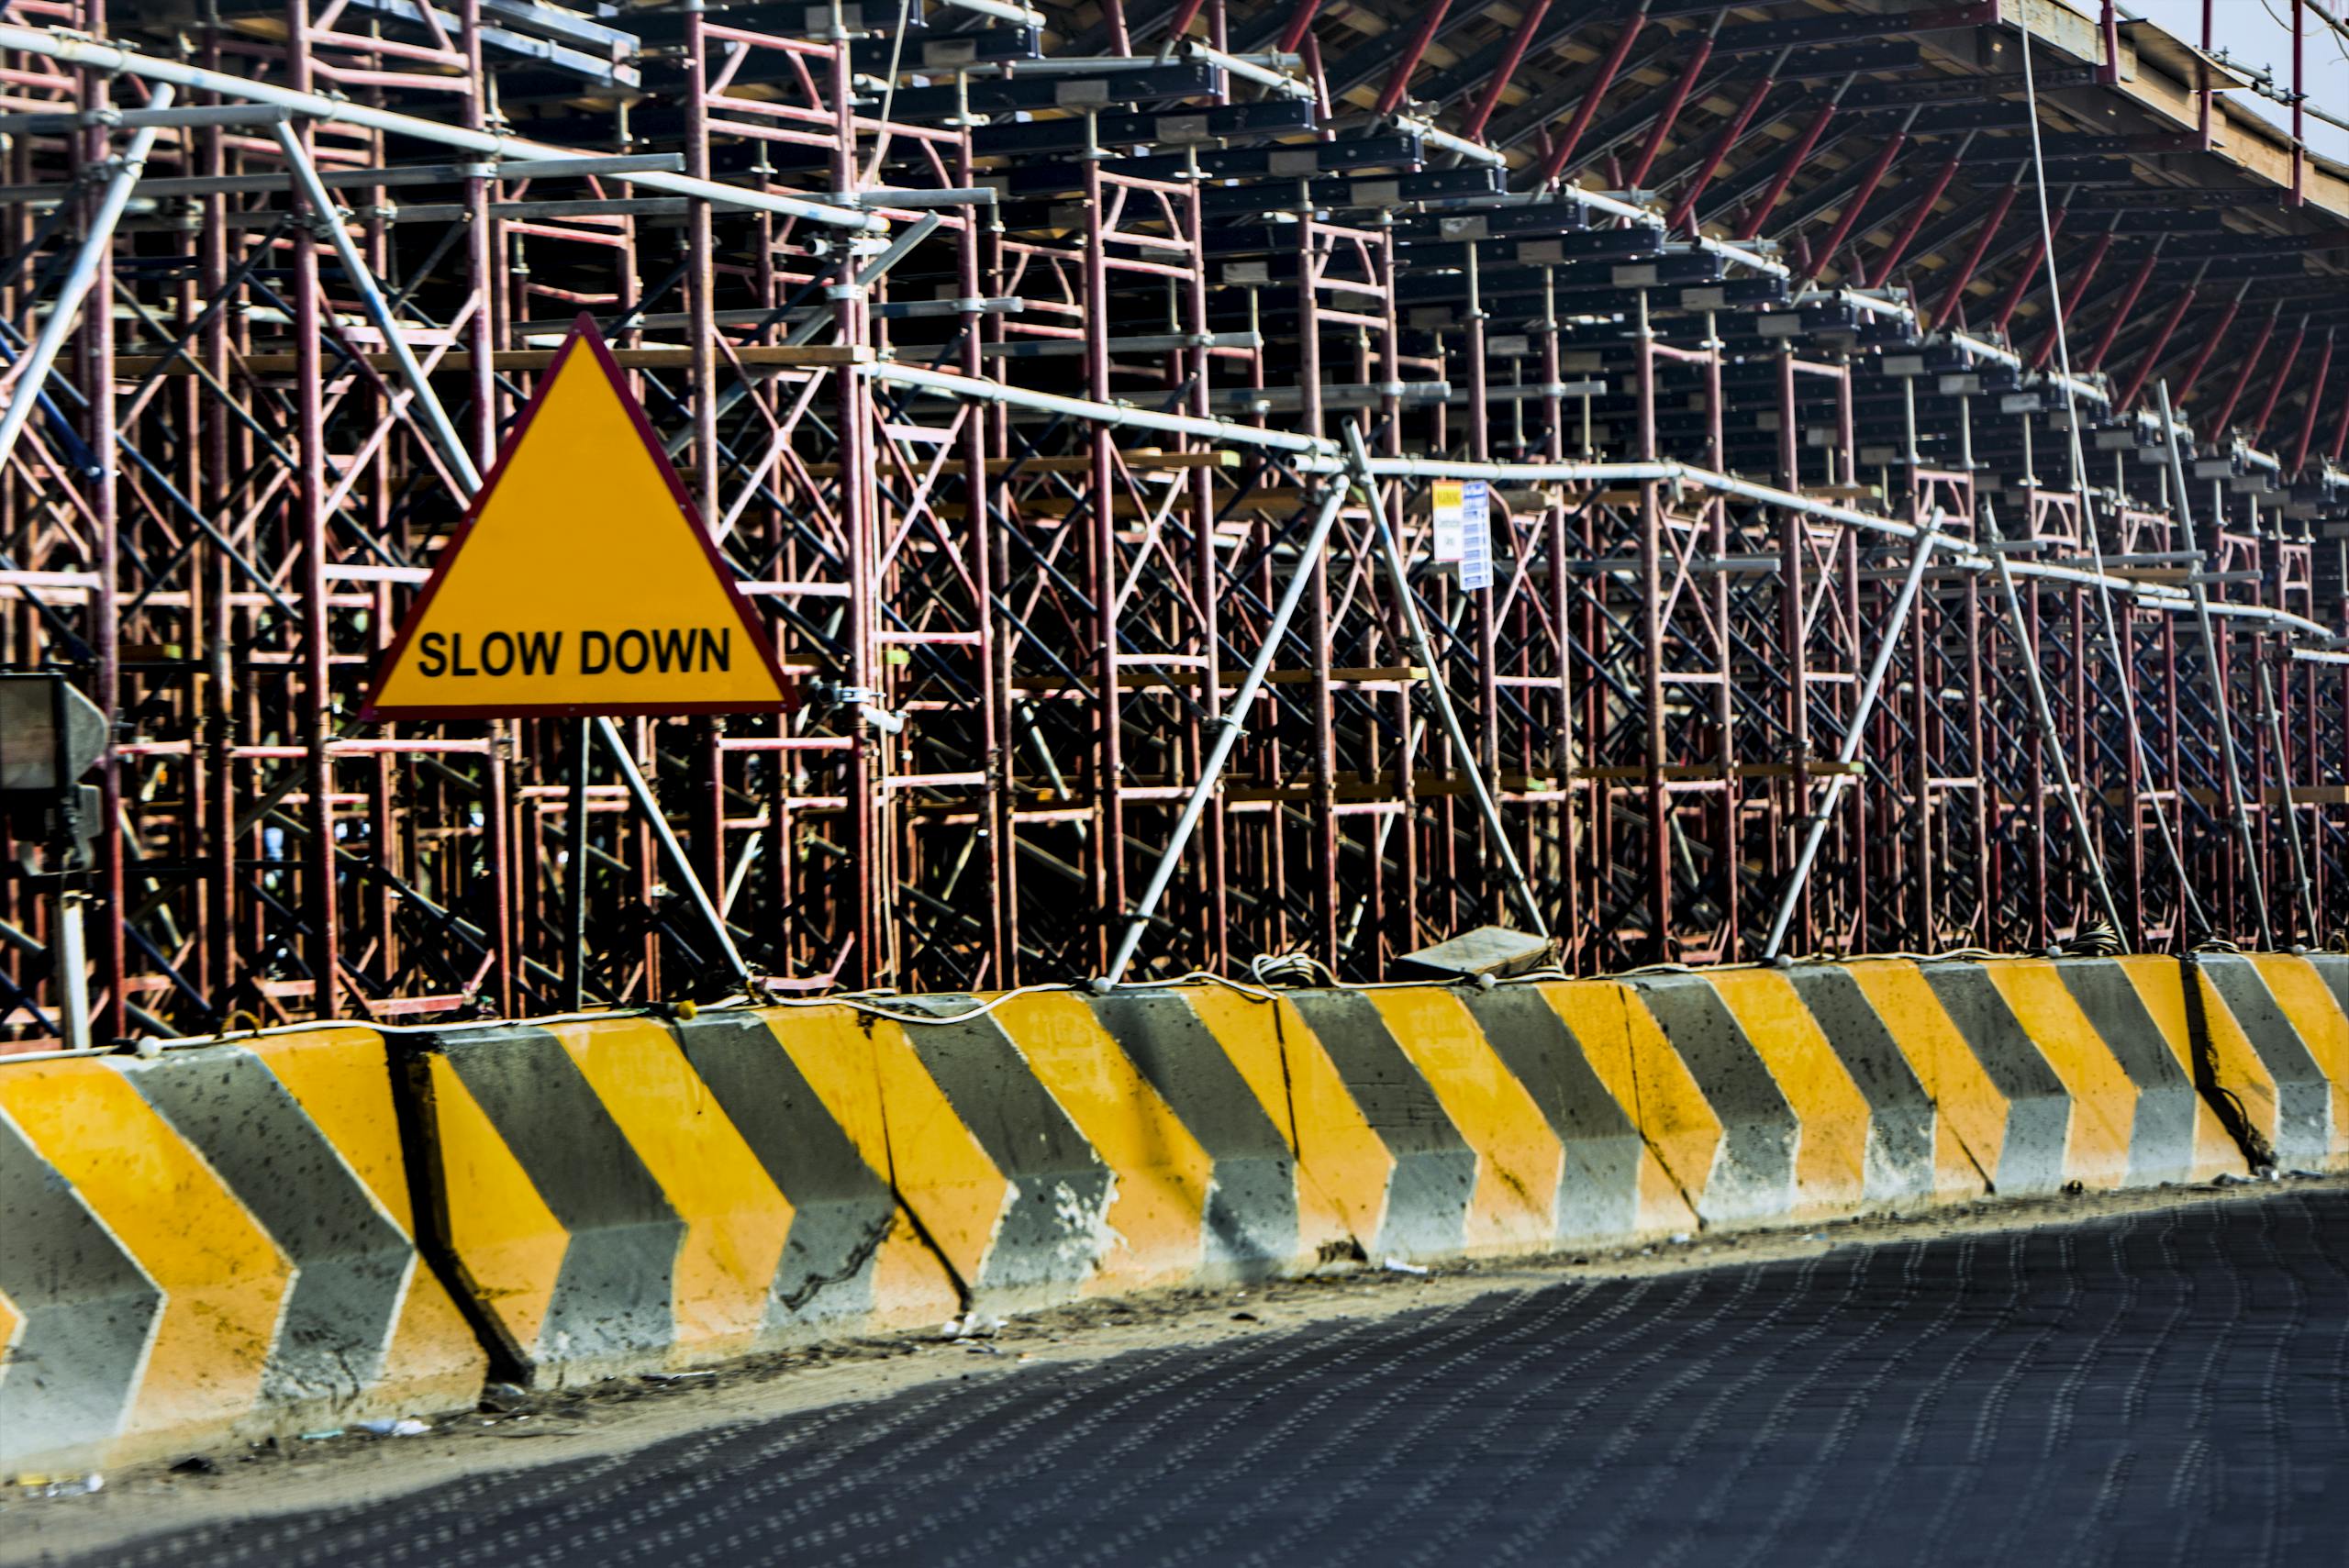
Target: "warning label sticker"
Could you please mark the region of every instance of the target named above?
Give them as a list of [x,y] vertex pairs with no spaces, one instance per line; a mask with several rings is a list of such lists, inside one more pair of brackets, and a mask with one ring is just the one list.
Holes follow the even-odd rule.
[[775,711],[791,706],[791,693],[767,642],[593,323],[584,316],[548,372],[383,663],[363,719]]

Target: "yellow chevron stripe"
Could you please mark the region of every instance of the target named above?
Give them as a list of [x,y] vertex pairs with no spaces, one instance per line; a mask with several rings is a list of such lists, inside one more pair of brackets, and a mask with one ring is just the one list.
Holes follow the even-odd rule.
[[2138,1090],[2071,994],[2052,960],[2017,959],[1986,962],[1981,967],[2014,1013],[2029,1038],[2064,1084],[2072,1100],[2065,1164],[2065,1177],[2093,1187],[2118,1188],[2126,1180]]
[[464,1194],[464,1201],[451,1205],[447,1219],[452,1249],[474,1298],[484,1303],[524,1352],[534,1352],[556,1287],[569,1238],[523,1168],[447,1058],[436,1053],[426,1057],[446,1192]]
[[2331,1084],[2331,1159],[2335,1164],[2349,1161],[2349,1023],[2313,963],[2295,955],[2257,955],[2251,960],[2313,1061]]
[[[2191,1028],[2181,966],[2176,959],[2158,955],[2130,955],[2117,960],[2188,1080],[2196,1079]],[[2247,1169],[2243,1153],[2210,1105],[2197,1094],[2193,1162],[2190,1180],[2206,1183],[2221,1174],[2243,1175]]]
[[1316,1108],[1316,1159],[1308,1163],[1299,1146],[1305,1138],[1292,1114],[1287,1066],[1288,1044],[1296,1042],[1301,1069],[1307,1055],[1319,1055],[1308,1028],[1287,1001],[1266,1003],[1219,987],[1201,986],[1186,993],[1194,1014],[1217,1040],[1297,1158],[1296,1174],[1299,1250],[1309,1253],[1353,1238],[1348,1214],[1324,1184],[1324,1178],[1356,1171],[1377,1171],[1375,1190],[1382,1189],[1391,1162],[1375,1133],[1341,1095],[1341,1104]]
[[247,1046],[263,1062],[403,1231],[413,1238],[414,1220],[382,1038],[372,1030],[337,1029],[252,1040]]
[[[918,1218],[959,1280],[975,1285],[1013,1190],[924,1067],[901,1026],[879,1018],[862,1027],[844,1006],[837,1015],[852,1031],[869,1027],[869,1056],[885,1118],[887,1162],[903,1203]],[[833,1017],[831,1009],[805,1009],[810,1018]]]
[[1798,1213],[1857,1206],[1865,1196],[1866,1147],[1873,1116],[1866,1099],[1787,977],[1775,970],[1725,969],[1706,975],[1796,1113],[1800,1129],[1795,1169]]
[[1336,1065],[1303,1017],[1289,1001],[1265,1004],[1271,1013],[1280,1063],[1286,1073],[1289,1116],[1275,1118],[1293,1134],[1302,1188],[1308,1176],[1336,1211],[1342,1232],[1365,1246],[1381,1232],[1394,1159],[1356,1105]]
[[[414,1218],[383,1038],[370,1029],[325,1029],[255,1040],[249,1044],[406,1234],[414,1239]],[[391,1399],[419,1407],[463,1404],[478,1388],[486,1362],[481,1345],[435,1272],[420,1261],[412,1264],[408,1286],[376,1385]]]
[[[760,1014],[769,1031],[869,1168],[887,1181],[891,1168],[888,1129],[871,1041],[852,1009],[835,1007],[770,1009]],[[874,1312],[880,1326],[899,1328],[940,1322],[959,1313],[962,1303],[944,1265],[900,1215],[874,1257]]]
[[1935,1196],[1941,1201],[1962,1201],[1986,1193],[2002,1155],[2009,1106],[1913,961],[1856,961],[1846,967],[1902,1052],[1935,1107]]
[[24,1316],[4,1291],[0,1291],[0,1367],[4,1367],[11,1358],[17,1336],[23,1327]]
[[1367,992],[1392,1035],[1478,1158],[1477,1177],[1465,1221],[1464,1250],[1470,1253],[1537,1249],[1557,1233],[1556,1197],[1564,1162],[1564,1148],[1529,1093],[1508,1070],[1464,1005],[1448,988],[1430,987]]
[[653,1018],[626,1018],[551,1027],[686,1227],[672,1275],[676,1334],[672,1360],[681,1364],[724,1358],[745,1348],[761,1329],[795,1211],[686,1059],[668,1028]]
[[[1689,1211],[1687,1225],[1694,1226],[1693,1206],[1701,1201],[1722,1135],[1722,1126],[1696,1081],[1634,989],[1622,984],[1596,980],[1542,984],[1539,988],[1579,1041],[1597,1075],[1641,1133]],[[1642,1203],[1655,1190],[1642,1173]]]
[[14,1067],[0,1075],[0,1106],[161,1289],[165,1302],[126,1430],[191,1428],[230,1421],[254,1409],[293,1271],[259,1224],[203,1160],[118,1073],[98,1061],[84,1059]]
[[1117,1177],[1106,1223],[1120,1240],[1084,1284],[1087,1295],[1190,1282],[1202,1262],[1204,1215],[1213,1172],[1212,1159],[1101,1025],[1082,997],[1064,991],[1019,996],[996,1010],[996,1018],[1027,1060],[1032,1073]]

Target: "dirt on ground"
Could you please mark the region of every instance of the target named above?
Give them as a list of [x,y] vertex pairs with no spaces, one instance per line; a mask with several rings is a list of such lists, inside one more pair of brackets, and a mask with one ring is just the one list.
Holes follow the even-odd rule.
[[[341,1506],[407,1493],[455,1478],[635,1450],[690,1432],[889,1396],[916,1386],[1010,1375],[1030,1368],[1164,1348],[1195,1348],[1330,1321],[1375,1318],[1443,1306],[1495,1292],[1524,1292],[1582,1280],[1622,1278],[1817,1255],[1835,1248],[2037,1228],[2184,1206],[2254,1202],[2277,1189],[2270,1183],[2222,1180],[2221,1184],[2009,1200],[1818,1222],[1809,1229],[1708,1230],[1644,1246],[1419,1267],[1375,1259],[1336,1266],[1309,1277],[1219,1290],[1185,1290],[1083,1302],[998,1323],[985,1320],[776,1352],[708,1372],[662,1374],[537,1394],[496,1385],[472,1413],[417,1416],[405,1435],[286,1434],[239,1448],[201,1451],[90,1478],[66,1477],[0,1492],[0,1565],[39,1563],[212,1521]],[[2285,1176],[2293,1186],[2349,1188],[2349,1177]]]

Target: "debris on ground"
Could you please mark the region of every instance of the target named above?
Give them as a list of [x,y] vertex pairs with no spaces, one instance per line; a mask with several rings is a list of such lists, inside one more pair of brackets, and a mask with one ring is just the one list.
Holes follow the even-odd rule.
[[500,1415],[511,1414],[527,1407],[529,1396],[524,1389],[510,1382],[494,1381],[486,1385],[476,1407],[478,1413]]

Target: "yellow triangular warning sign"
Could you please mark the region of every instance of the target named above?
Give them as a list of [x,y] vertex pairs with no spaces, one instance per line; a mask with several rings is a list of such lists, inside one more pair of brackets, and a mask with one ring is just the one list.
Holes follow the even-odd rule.
[[791,705],[791,692],[769,645],[591,319],[584,316],[547,372],[384,660],[362,719],[776,711]]

